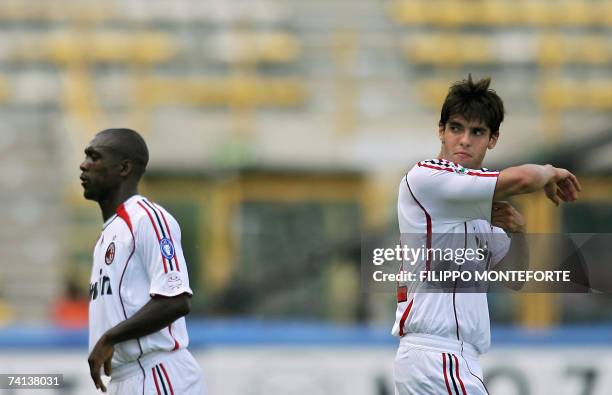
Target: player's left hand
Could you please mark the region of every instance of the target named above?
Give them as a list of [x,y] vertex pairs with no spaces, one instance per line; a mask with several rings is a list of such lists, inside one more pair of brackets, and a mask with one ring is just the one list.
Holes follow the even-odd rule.
[[559,168],[554,168],[555,172],[555,177],[544,187],[544,191],[548,199],[550,199],[557,207],[562,202],[570,203],[575,202],[578,198],[578,194],[581,190],[581,186],[575,175],[565,169]]
[[491,224],[500,228],[509,233],[525,233],[525,220],[521,213],[516,210],[511,204],[505,201],[494,201],[492,208],[492,219]]
[[99,389],[103,392],[106,392],[106,388],[101,378],[100,369],[104,366],[104,373],[107,377],[111,375],[111,362],[114,351],[114,346],[108,341],[106,336],[102,336],[92,350],[89,356],[88,361],[90,369],[90,375],[97,389]]

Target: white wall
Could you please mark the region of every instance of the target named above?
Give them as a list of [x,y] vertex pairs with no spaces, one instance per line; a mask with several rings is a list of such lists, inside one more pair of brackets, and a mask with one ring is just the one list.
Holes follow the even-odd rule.
[[[387,347],[276,347],[243,346],[193,351],[204,370],[211,395],[343,395],[373,395],[392,394],[392,364],[395,350]],[[500,395],[608,395],[612,386],[612,347],[590,349],[585,347],[561,348],[527,348],[509,347],[496,349],[481,359],[486,374],[489,378],[488,386],[491,394]],[[0,355],[0,373],[64,373],[66,381],[72,385],[72,389],[63,391],[23,390],[12,392],[16,395],[32,393],[40,395],[61,393],[79,395],[96,394],[95,389],[89,378],[86,350],[74,350],[68,351],[50,350],[4,351]],[[0,390],[0,395],[12,394],[7,390]]]

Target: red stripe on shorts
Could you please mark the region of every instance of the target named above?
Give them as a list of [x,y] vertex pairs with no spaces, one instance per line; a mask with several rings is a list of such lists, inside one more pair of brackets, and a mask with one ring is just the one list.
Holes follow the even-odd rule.
[[456,365],[456,375],[461,387],[463,395],[467,395],[464,385],[461,378],[460,379],[458,364],[458,360],[456,356],[457,355],[452,354],[454,358]]
[[153,367],[152,370],[152,374],[154,379],[155,385],[157,392],[158,395],[161,395],[157,378],[155,370],[155,367]]
[[452,395],[448,380],[446,366],[446,356],[443,352],[442,354],[443,364],[443,370],[445,382],[448,394],[448,395]]
[[160,366],[162,370],[167,382],[169,386],[171,395],[174,395],[173,388],[166,370],[163,364],[164,363],[160,363]]

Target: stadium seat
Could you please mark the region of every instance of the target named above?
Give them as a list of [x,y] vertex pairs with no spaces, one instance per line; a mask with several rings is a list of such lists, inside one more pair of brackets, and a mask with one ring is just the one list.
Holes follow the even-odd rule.
[[480,13],[481,17],[475,20],[480,21],[484,20],[488,25],[497,26],[504,26],[516,24],[520,21],[520,15],[517,3],[509,3],[501,1],[486,1],[480,5]]
[[492,41],[483,35],[478,34],[462,35],[440,34],[424,35],[412,37],[405,43],[405,51],[408,61],[417,64],[430,64],[451,65],[474,64],[490,64],[496,62],[491,50]]
[[61,0],[46,1],[3,0],[0,4],[0,21],[13,22],[61,22],[75,20],[95,22],[109,19],[115,14],[110,2],[85,2]]
[[423,2],[417,1],[394,1],[389,4],[388,11],[392,19],[397,23],[416,25],[422,25],[429,22],[429,6]]
[[540,37],[537,55],[537,61],[544,66],[549,65],[557,65],[563,63],[566,56],[565,53],[565,47],[564,42],[561,36],[557,34],[550,34]]
[[417,90],[422,103],[426,106],[433,108],[439,108],[443,102],[448,92],[449,84],[448,80],[436,79],[434,80],[426,80],[422,81],[417,84]]
[[485,25],[494,24],[494,25],[506,23],[508,19],[512,17],[512,14],[506,12],[508,3],[501,1],[489,1],[485,2],[479,1],[437,0],[424,1],[422,0],[396,0],[389,5],[388,9],[391,19],[400,24],[427,25],[446,27],[454,27],[472,25]]
[[590,84],[588,91],[589,93],[587,102],[589,107],[593,109],[610,111],[612,108],[612,81],[607,80],[605,81],[596,81]]
[[582,64],[606,64],[612,62],[612,46],[606,36],[562,36],[558,34],[548,34],[540,37],[537,54],[539,63],[543,65]]
[[4,103],[7,102],[10,96],[10,90],[9,81],[4,78],[0,78],[0,103]]
[[597,16],[598,14],[597,20],[601,26],[605,26],[609,27],[612,26],[612,2],[603,2],[599,4],[598,11]]
[[559,109],[557,110],[572,108],[575,104],[575,97],[569,93],[573,90],[567,83],[563,83],[560,81],[544,81],[542,84],[537,93],[540,105],[546,109]]
[[166,104],[179,104],[214,106],[222,106],[253,107],[261,106],[288,107],[302,104],[306,97],[306,90],[303,82],[295,79],[283,79],[279,78],[267,79],[259,77],[231,77],[220,79],[188,78],[181,77],[167,78],[162,77],[143,81],[137,93],[138,102],[151,106]]
[[258,46],[259,59],[263,61],[276,62],[287,62],[296,60],[300,52],[300,45],[296,38],[287,34],[281,33],[267,33],[261,35],[259,39]]
[[556,7],[551,7],[551,3],[547,1],[537,0],[530,0],[528,1],[523,1],[521,4],[522,23],[528,25],[543,27],[556,25],[559,19],[560,12],[560,8]]
[[71,34],[63,34],[49,38],[46,42],[44,54],[51,60],[60,63],[66,63],[76,59],[81,59],[91,63],[111,63],[115,62],[136,63],[158,63],[166,61],[173,57],[176,50],[175,45],[168,35],[154,32],[128,33],[105,32],[82,36]]
[[572,63],[605,64],[608,63],[612,60],[612,45],[610,45],[610,38],[603,36],[597,37],[582,37],[573,41],[572,50],[572,57],[571,59]]
[[543,82],[539,89],[538,94],[542,107],[546,109],[563,110],[576,110],[580,109],[593,110],[604,110],[608,111],[612,109],[612,80],[597,80],[551,80]]
[[597,10],[597,3],[593,2],[571,0],[567,0],[559,3],[560,12],[560,18],[559,23],[564,25],[581,27],[582,26],[591,26],[596,24],[597,20],[596,16]]
[[608,26],[612,25],[612,3],[600,0],[563,0],[557,1],[537,0],[396,0],[389,5],[388,9],[391,19],[400,24],[421,25],[430,25],[439,27],[484,26],[530,26],[539,27],[566,26],[595,26],[599,25]]
[[[474,9],[478,7],[478,3],[455,1],[441,1],[437,8],[437,14],[435,18],[431,18],[430,22],[434,21],[442,27],[453,27],[466,25],[474,23],[473,22]],[[429,5],[433,7],[433,4]]]
[[217,60],[228,63],[255,63],[259,62],[280,63],[286,63],[295,61],[298,58],[301,51],[301,46],[297,39],[294,35],[279,31],[267,32],[250,31],[248,32],[235,32],[225,33],[214,37],[212,41],[213,47],[213,55]]

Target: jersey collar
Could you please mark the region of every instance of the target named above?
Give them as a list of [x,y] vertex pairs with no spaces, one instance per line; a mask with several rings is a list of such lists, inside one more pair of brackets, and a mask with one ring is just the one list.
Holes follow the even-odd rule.
[[102,226],[103,231],[117,216],[117,214],[113,214],[111,217],[106,220]]
[[122,204],[127,207],[128,205],[132,203],[138,199],[142,199],[142,196],[138,194],[134,194],[136,195],[133,195],[123,202]]
[[[126,206],[140,198],[142,198],[142,196],[138,194],[134,195],[133,195],[123,202],[121,205]],[[117,217],[117,213],[116,213],[106,220],[102,226],[102,229],[104,229]]]

